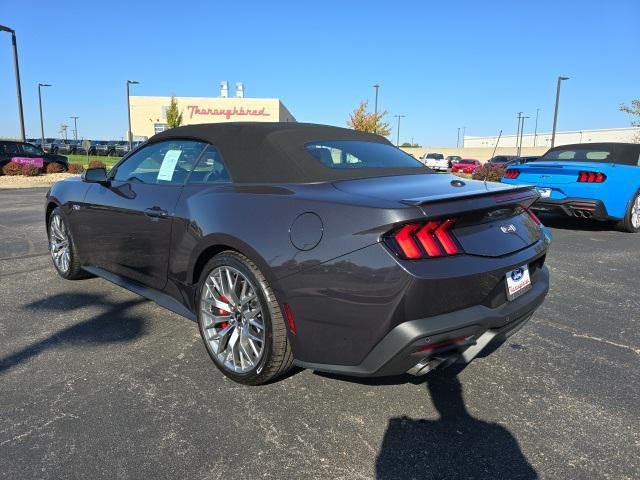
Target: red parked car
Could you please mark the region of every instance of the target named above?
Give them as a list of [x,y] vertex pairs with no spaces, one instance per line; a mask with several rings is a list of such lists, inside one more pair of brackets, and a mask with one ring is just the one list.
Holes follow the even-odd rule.
[[465,173],[469,173],[469,174],[473,173],[476,169],[480,167],[481,163],[478,159],[462,159],[452,166],[452,173],[460,172]]

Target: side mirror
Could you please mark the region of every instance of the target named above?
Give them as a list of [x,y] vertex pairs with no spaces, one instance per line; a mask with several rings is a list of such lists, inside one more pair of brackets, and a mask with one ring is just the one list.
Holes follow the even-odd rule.
[[90,183],[107,183],[107,176],[106,169],[102,168],[89,168],[83,172],[82,177],[82,181]]

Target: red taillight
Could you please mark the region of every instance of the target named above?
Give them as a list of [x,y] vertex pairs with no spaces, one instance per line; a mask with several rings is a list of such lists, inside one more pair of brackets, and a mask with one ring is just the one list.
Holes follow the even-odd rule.
[[607,178],[605,174],[600,172],[596,172],[580,171],[577,181],[583,183],[603,183]]
[[510,179],[515,179],[519,177],[520,171],[516,169],[510,169],[505,172],[504,177]]
[[296,335],[296,327],[294,322],[293,315],[289,304],[284,303],[286,304],[283,304],[284,313],[289,327],[291,332]]
[[428,221],[426,224],[421,224],[411,223],[403,226],[390,236],[396,243],[402,257],[408,259],[416,259],[434,257],[439,257],[463,253],[450,230],[456,224],[454,219]]

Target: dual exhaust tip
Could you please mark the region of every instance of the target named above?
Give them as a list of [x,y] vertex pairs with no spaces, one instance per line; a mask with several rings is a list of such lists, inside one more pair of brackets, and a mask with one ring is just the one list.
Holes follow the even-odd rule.
[[572,209],[575,217],[588,219],[593,217],[593,212],[586,210],[576,209]]

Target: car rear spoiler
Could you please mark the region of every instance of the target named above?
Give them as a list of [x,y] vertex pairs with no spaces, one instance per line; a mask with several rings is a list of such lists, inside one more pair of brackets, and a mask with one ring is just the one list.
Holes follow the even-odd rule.
[[528,186],[515,188],[507,185],[504,189],[498,188],[494,190],[469,192],[468,194],[453,192],[435,196],[427,196],[401,200],[401,203],[422,208],[425,214],[430,216],[447,215],[480,210],[486,210],[501,207],[519,205],[528,208],[540,197],[539,193],[532,187]]

